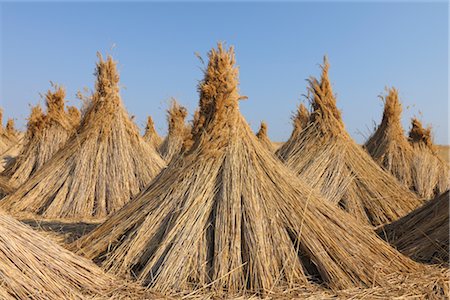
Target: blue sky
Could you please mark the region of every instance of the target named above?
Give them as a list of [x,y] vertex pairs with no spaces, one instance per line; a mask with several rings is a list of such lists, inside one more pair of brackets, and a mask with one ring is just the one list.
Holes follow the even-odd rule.
[[39,93],[47,92],[50,80],[66,86],[70,104],[81,104],[75,97],[76,91],[86,87],[92,88],[95,80],[93,74],[97,51],[111,54],[118,60],[122,87],[122,98],[129,112],[136,116],[136,122],[142,127],[148,114],[153,116],[158,132],[165,134],[167,125],[165,113],[170,97],[176,97],[192,114],[198,104],[197,83],[202,77],[202,65],[193,53],[197,52],[206,58],[206,52],[220,40],[235,46],[237,62],[240,67],[241,94],[250,97],[241,103],[241,110],[253,129],[257,130],[260,120],[268,121],[270,137],[277,142],[287,139],[292,129],[290,118],[306,90],[306,78],[320,74],[319,64],[324,54],[328,55],[331,65],[330,76],[347,129],[358,142],[363,142],[375,122],[380,122],[383,105],[378,97],[387,85],[398,87],[404,108],[403,125],[408,130],[410,117],[422,113],[422,121],[433,124],[436,143],[448,144],[448,6],[446,2],[435,3],[358,3],[352,2],[222,3],[202,2],[192,3],[122,2],[72,3],[5,3],[1,3],[1,68],[0,105],[4,108],[6,117],[14,117],[23,130],[29,111],[29,105],[40,102]]

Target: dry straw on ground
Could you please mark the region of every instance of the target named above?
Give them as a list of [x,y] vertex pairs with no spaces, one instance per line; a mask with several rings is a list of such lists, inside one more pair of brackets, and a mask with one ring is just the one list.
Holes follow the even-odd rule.
[[88,296],[103,296],[115,290],[118,286],[113,277],[107,275],[93,263],[66,250],[40,235],[27,226],[22,224],[0,210],[0,299],[84,299]]
[[298,136],[302,130],[306,128],[309,120],[310,114],[305,105],[302,103],[298,106],[297,113],[292,117],[293,125],[293,130],[290,137],[277,151],[277,156],[283,157],[288,154],[295,151],[297,147],[297,140]]
[[40,106],[33,107],[28,121],[27,130],[25,137],[26,142],[21,151],[14,161],[6,166],[2,174],[10,179],[11,182],[17,186],[22,184],[35,173],[65,144],[68,139],[75,131],[77,124],[76,117],[71,113],[65,111],[65,91],[63,87],[54,85],[54,91],[48,90],[45,98],[47,109],[47,114],[44,114]]
[[154,123],[151,116],[148,116],[145,131],[143,138],[143,139],[156,149],[158,149],[162,142],[162,139],[157,132],[154,126]]
[[411,257],[416,260],[427,263],[443,263],[448,266],[449,259],[449,191],[436,198],[431,200],[421,207],[415,210],[406,216],[390,224],[378,229],[378,234],[394,246],[403,253]]
[[[238,75],[233,50],[226,51],[219,43],[218,50],[211,50],[204,79],[200,84],[200,112],[194,128],[194,145],[179,159],[175,160],[139,195],[92,232],[71,245],[71,249],[79,249],[78,253],[94,260],[111,272],[133,276],[160,292],[188,291],[232,297],[247,293],[269,294],[303,286],[314,286],[316,281],[332,289],[363,287],[391,287],[392,276],[396,278],[431,271],[429,267],[422,266],[401,255],[370,230],[311,190],[258,141],[239,111]],[[426,285],[421,281],[414,281],[417,287]],[[428,292],[440,294],[441,290]]]
[[412,188],[421,196],[428,199],[441,194],[449,189],[450,189],[450,169],[448,163],[444,161],[438,156],[437,151],[432,141],[431,130],[430,128],[423,128],[422,123],[416,118],[412,118],[412,126],[409,135],[409,141],[413,148],[412,169]]
[[183,144],[186,138],[189,134],[190,129],[186,126],[185,121],[187,114],[187,110],[183,107],[178,104],[176,100],[173,99],[170,107],[168,111],[167,122],[168,120],[168,133],[164,140],[159,148],[159,152],[163,158],[166,162],[170,162],[173,158],[178,156],[183,148]]
[[260,128],[256,135],[257,137],[264,147],[266,147],[270,152],[274,152],[275,150],[275,148],[273,144],[269,138],[267,132],[267,126],[266,122],[262,121],[260,125]]
[[336,106],[336,100],[328,76],[329,63],[325,60],[320,81],[314,78],[309,79],[310,86],[309,91],[311,95],[312,111],[309,122],[305,129],[290,141],[289,152],[281,148],[277,153],[281,160],[301,178],[314,188],[321,192],[327,199],[345,210],[361,221],[375,226],[388,223],[405,215],[423,203],[415,195],[402,185],[391,175],[383,170],[368,154],[364,149],[355,143],[346,131],[339,111]]
[[45,218],[83,220],[98,220],[119,209],[154,178],[165,164],[153,148],[144,141],[140,135],[137,127],[131,120],[122,103],[119,93],[119,76],[116,69],[116,64],[110,56],[106,61],[99,55],[96,72],[97,78],[96,87],[91,104],[85,114],[78,130],[56,154],[35,174],[14,193],[5,198],[0,205],[17,215],[30,213],[39,215]]

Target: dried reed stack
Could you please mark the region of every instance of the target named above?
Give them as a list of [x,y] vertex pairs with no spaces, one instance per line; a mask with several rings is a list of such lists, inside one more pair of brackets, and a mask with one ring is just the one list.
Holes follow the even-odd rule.
[[445,263],[448,267],[449,259],[449,191],[429,201],[421,207],[415,210],[406,216],[378,230],[379,235],[394,246],[403,253],[411,257],[416,260],[427,263]]
[[402,107],[398,95],[398,89],[392,88],[388,90],[388,94],[384,99],[385,103],[382,121],[374,133],[365,144],[364,147],[378,164],[385,170],[389,172],[408,188],[412,188],[412,169],[413,149],[406,139],[401,123],[401,119]]
[[6,135],[10,136],[13,139],[17,139],[17,135],[18,133],[15,128],[15,123],[14,119],[10,118],[7,120],[6,127]]
[[54,85],[54,91],[48,90],[45,97],[47,109],[47,114],[45,115],[39,105],[33,107],[28,121],[27,130],[25,137],[26,143],[17,157],[14,162],[6,166],[2,174],[7,177],[9,177],[11,182],[18,186],[22,184],[42,167],[57,151],[63,147],[69,138],[75,131],[76,121],[70,112],[65,112],[65,91],[63,87]]
[[156,131],[154,125],[154,123],[151,116],[148,116],[145,131],[145,135],[144,133],[143,139],[151,145],[156,149],[158,149],[162,142],[162,139]]
[[297,148],[296,141],[301,131],[306,128],[309,120],[310,113],[302,102],[297,109],[297,113],[292,117],[293,125],[293,130],[290,137],[277,151],[277,156],[283,157],[293,151]]
[[367,228],[359,225],[355,219],[316,194],[270,153],[257,139],[239,111],[238,75],[233,50],[226,51],[219,43],[218,50],[211,50],[204,79],[200,84],[200,113],[194,129],[194,145],[179,159],[173,160],[145,190],[91,233],[71,245],[71,249],[79,248],[78,253],[95,260],[114,273],[131,275],[158,291],[193,291],[223,293],[227,297],[246,292],[267,294],[302,285],[310,286],[315,280],[335,289],[359,286],[389,286],[389,274],[423,272],[424,268],[398,253]]
[[[105,273],[93,263],[76,255],[45,238],[27,226],[15,220],[0,210],[0,290],[0,298],[5,299],[84,299],[89,296],[103,296],[114,290],[118,286],[113,278]],[[5,294],[9,297],[4,298]]]
[[97,80],[92,102],[85,114],[78,130],[56,154],[36,173],[14,193],[3,200],[0,205],[16,214],[29,213],[39,215],[45,218],[83,220],[98,220],[119,209],[156,176],[164,165],[163,161],[153,148],[144,141],[140,135],[137,127],[131,120],[122,103],[119,93],[119,76],[116,69],[116,64],[110,56],[106,61],[99,55],[96,71]]
[[81,114],[79,110],[75,107],[73,106],[69,106],[67,109],[67,115],[69,120],[74,128],[78,128],[78,127],[80,124],[81,118]]
[[159,148],[159,152],[164,160],[169,163],[173,158],[179,154],[183,147],[183,143],[190,131],[186,126],[185,121],[187,114],[187,110],[183,107],[178,104],[176,100],[173,99],[170,107],[168,111],[167,122],[168,120],[168,133],[164,140]]
[[275,150],[275,148],[273,144],[269,138],[267,134],[267,126],[266,122],[262,121],[260,125],[260,128],[256,135],[259,140],[263,146],[267,148],[270,152],[274,152]]
[[17,143],[18,142],[17,133],[14,128],[14,120],[10,118],[7,122],[6,128],[3,128],[3,122],[2,124],[3,116],[3,111],[4,110],[0,109],[0,154],[2,154]]
[[437,155],[435,147],[432,141],[431,128],[425,129],[417,118],[412,118],[412,126],[409,135],[409,141],[413,148],[412,171],[412,187],[414,191],[422,197],[429,199],[439,195],[450,189],[450,170],[449,165],[445,162]]
[[306,128],[290,141],[289,151],[281,148],[277,153],[282,161],[315,189],[319,190],[328,200],[341,207],[361,221],[375,226],[388,223],[405,215],[417,207],[421,205],[422,201],[406,188],[397,182],[394,177],[380,168],[362,148],[353,141],[346,131],[339,111],[336,106],[336,102],[328,76],[329,64],[325,58],[320,81],[314,78],[309,79],[312,110],[309,123]]
[[15,190],[15,187],[9,182],[8,178],[4,177],[5,176],[0,176],[0,199],[11,193]]

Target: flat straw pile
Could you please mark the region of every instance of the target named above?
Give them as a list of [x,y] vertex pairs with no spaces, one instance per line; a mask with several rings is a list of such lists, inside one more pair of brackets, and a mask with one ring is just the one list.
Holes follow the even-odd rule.
[[430,128],[425,129],[417,118],[412,118],[412,126],[409,135],[409,141],[414,149],[412,163],[412,188],[421,196],[427,199],[429,199],[439,195],[450,189],[450,169],[448,163],[445,162],[437,155],[435,147],[432,141],[431,130]]
[[431,200],[421,207],[415,210],[406,216],[378,230],[378,234],[404,254],[410,256],[415,260],[427,263],[445,263],[448,267],[449,259],[449,191]]
[[164,160],[167,162],[169,162],[180,153],[187,135],[189,135],[189,131],[185,123],[185,119],[187,115],[187,110],[183,107],[178,104],[175,100],[172,100],[171,108],[167,111],[168,113],[167,119],[168,123],[168,133],[164,140],[159,148],[159,152]]
[[46,218],[79,220],[98,220],[119,209],[156,176],[164,165],[163,161],[153,148],[144,141],[140,135],[137,127],[131,120],[124,108],[119,93],[119,76],[116,69],[116,64],[110,56],[106,61],[99,55],[96,72],[97,77],[96,88],[92,101],[85,114],[78,130],[56,154],[36,173],[15,192],[3,200],[0,205],[15,214],[31,213]]
[[311,77],[309,91],[311,95],[312,111],[309,123],[306,128],[293,139],[289,151],[278,151],[277,153],[281,160],[290,168],[315,189],[319,190],[327,199],[345,210],[361,221],[375,226],[388,223],[405,215],[417,207],[421,205],[422,201],[406,188],[397,182],[394,177],[380,168],[362,148],[353,141],[346,131],[340,115],[328,76],[329,65],[325,58],[320,81]]
[[75,131],[76,121],[70,113],[65,111],[65,92],[64,88],[54,85],[54,91],[48,90],[45,97],[47,109],[47,114],[45,115],[39,105],[33,107],[28,121],[27,130],[25,137],[26,142],[21,151],[14,161],[6,166],[2,174],[10,179],[11,182],[17,186],[22,184],[35,173],[65,144],[68,139]]
[[262,121],[260,125],[260,128],[256,135],[259,140],[263,146],[267,148],[270,152],[274,152],[275,150],[275,148],[273,144],[269,138],[267,134],[267,126],[266,122]]
[[15,220],[0,210],[0,299],[84,299],[88,296],[102,296],[113,290],[117,285],[111,276],[107,275],[99,268],[91,262],[76,255],[66,250],[40,235],[27,226]]
[[290,137],[276,152],[278,156],[283,157],[291,153],[296,151],[297,147],[296,140],[302,130],[306,128],[309,120],[310,114],[309,112],[303,103],[298,106],[297,113],[292,117],[293,125],[293,130]]
[[72,250],[79,247],[78,253],[96,261],[112,272],[134,276],[157,291],[167,292],[180,291],[212,292],[229,298],[245,292],[267,294],[301,286],[313,286],[316,281],[334,289],[353,287],[390,286],[389,279],[392,274],[403,278],[414,272],[424,273],[428,269],[403,256],[350,216],[316,194],[270,153],[257,139],[239,111],[238,75],[233,50],[225,51],[220,43],[217,50],[211,50],[204,79],[200,84],[200,113],[194,129],[194,145],[179,159],[175,160],[139,195],[95,230],[70,246]]
[[145,131],[145,135],[144,133],[143,139],[156,149],[158,149],[162,142],[162,139],[156,131],[154,125],[154,123],[151,116],[148,116]]

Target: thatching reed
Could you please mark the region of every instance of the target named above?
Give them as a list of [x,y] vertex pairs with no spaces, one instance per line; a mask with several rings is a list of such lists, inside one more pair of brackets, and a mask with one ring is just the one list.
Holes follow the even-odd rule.
[[401,123],[401,119],[402,107],[398,95],[398,89],[392,88],[388,90],[388,94],[384,99],[385,102],[383,115],[381,123],[373,134],[364,145],[365,148],[376,162],[385,170],[389,172],[408,188],[412,187],[412,166],[413,150],[405,136]]
[[432,141],[431,128],[424,128],[421,123],[417,118],[412,118],[412,126],[409,135],[409,141],[413,148],[412,169],[412,189],[422,197],[429,199],[441,194],[449,189],[450,189],[450,170],[449,165],[438,156],[436,148]]
[[0,298],[5,299],[85,299],[89,296],[103,296],[115,290],[118,286],[113,277],[107,275],[93,263],[74,254],[40,235],[27,226],[15,220],[0,210]]
[[370,229],[360,225],[356,220],[321,197],[309,188],[259,142],[239,111],[238,73],[233,50],[225,51],[220,43],[218,49],[210,52],[204,79],[200,84],[200,113],[194,129],[194,145],[179,159],[173,160],[148,187],[133,200],[90,233],[70,246],[79,253],[101,264],[111,272],[133,276],[158,291],[165,292],[184,291],[224,293],[225,298],[248,292],[266,294],[319,282],[333,289],[356,287],[389,286],[391,275],[400,276],[426,271],[424,267],[403,256],[376,236]]
[[291,140],[289,148],[280,149],[277,153],[281,160],[301,178],[314,188],[320,191],[327,199],[345,210],[361,221],[375,226],[388,223],[405,215],[423,203],[415,195],[402,185],[391,175],[384,171],[380,167],[368,154],[364,149],[355,143],[346,131],[339,111],[336,106],[336,101],[328,76],[329,64],[325,58],[320,81],[315,78],[309,78],[309,88],[312,111],[308,125],[296,137]]
[[7,135],[14,139],[17,139],[18,132],[17,131],[15,128],[15,123],[14,119],[10,118],[7,121],[5,129],[6,136]]
[[167,112],[168,129],[168,133],[163,141],[159,147],[159,152],[164,160],[167,162],[169,162],[175,157],[179,154],[183,147],[183,143],[190,132],[189,128],[185,125],[185,120],[187,116],[187,112],[186,108],[182,107],[176,100],[172,99],[171,106]]
[[429,201],[421,207],[415,210],[406,216],[398,220],[379,229],[378,230],[379,235],[394,246],[400,251],[418,261],[429,263],[443,263],[448,266],[449,260],[449,191]]
[[0,154],[4,153],[6,151],[13,146],[18,142],[18,138],[17,133],[14,127],[14,120],[12,119],[8,119],[5,129],[3,126],[2,119],[3,121],[3,111],[4,110],[0,109]]
[[1,199],[7,195],[12,193],[15,189],[15,186],[12,185],[6,177],[0,175],[0,199]]
[[0,205],[16,214],[32,214],[51,219],[98,220],[117,210],[127,202],[156,176],[165,164],[155,150],[143,140],[136,125],[132,122],[122,103],[119,92],[119,76],[116,68],[116,64],[110,56],[106,61],[99,55],[96,71],[97,80],[91,104],[85,114],[77,132],[72,135],[64,146],[37,172],[14,193],[5,198]]
[[259,130],[256,134],[256,136],[264,147],[266,147],[270,152],[274,152],[275,150],[275,148],[273,144],[269,138],[267,132],[267,126],[266,122],[262,121],[260,125],[260,129]]
[[65,112],[65,91],[63,87],[54,85],[54,91],[48,90],[45,97],[47,109],[47,114],[44,114],[40,106],[32,107],[31,113],[28,122],[25,137],[26,142],[21,151],[13,162],[7,165],[2,174],[10,179],[10,181],[16,185],[21,185],[44,165],[57,151],[63,147],[71,135],[75,132],[77,124],[77,117],[74,110]]
[[163,140],[162,139],[155,129],[153,120],[151,116],[148,116],[147,121],[146,127],[145,128],[145,132],[143,136],[143,139],[156,149],[158,149],[161,144]]
[[296,140],[301,131],[306,128],[309,120],[310,114],[305,105],[302,102],[297,109],[297,113],[292,117],[293,125],[293,130],[290,137],[277,151],[277,156],[283,157],[294,151],[297,147]]

